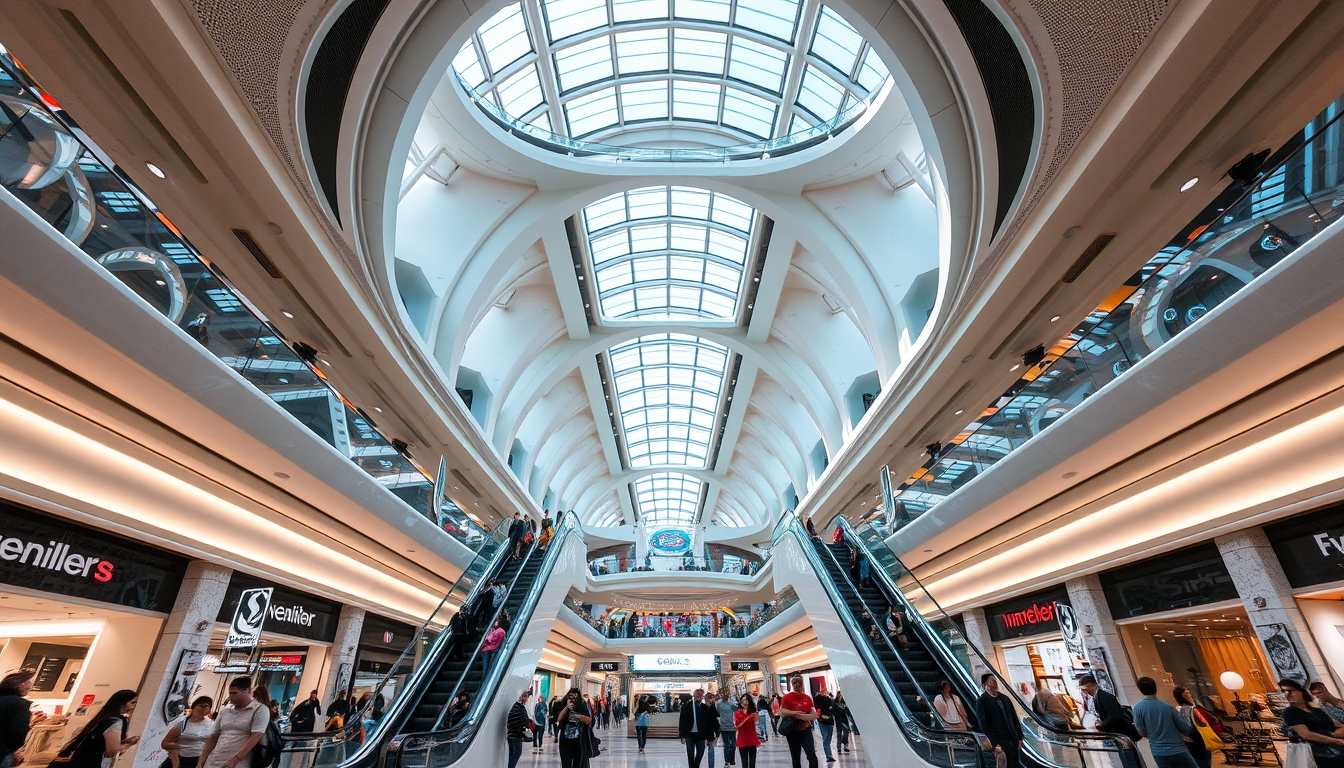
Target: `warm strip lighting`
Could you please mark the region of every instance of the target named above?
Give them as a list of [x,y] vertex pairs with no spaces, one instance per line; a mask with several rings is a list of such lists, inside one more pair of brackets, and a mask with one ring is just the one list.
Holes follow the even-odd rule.
[[1092,512],[1073,512],[1085,516],[1069,522],[1066,518],[1047,523],[1007,551],[978,560],[964,568],[926,583],[942,605],[954,606],[1022,584],[1026,584],[1191,529],[1262,504],[1269,504],[1302,490],[1338,480],[1344,470],[1344,444],[1337,437],[1344,432],[1344,407],[1339,407],[1187,471],[1178,476]]
[[53,620],[48,621],[0,623],[0,637],[7,638],[60,637],[96,635],[104,629],[104,621],[71,621]]
[[229,502],[179,478],[0,397],[0,473],[146,524],[188,544],[207,543],[211,548],[257,563],[282,563],[296,578],[370,600],[411,616],[428,616],[439,598],[308,537],[277,520],[269,520],[250,509]]

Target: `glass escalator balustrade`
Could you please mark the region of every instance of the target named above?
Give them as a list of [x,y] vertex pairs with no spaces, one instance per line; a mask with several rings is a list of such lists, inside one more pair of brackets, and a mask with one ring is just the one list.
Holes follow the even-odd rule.
[[0,183],[14,196],[158,312],[387,489],[474,551],[486,540],[484,528],[451,503],[430,511],[433,484],[425,473],[380,434],[372,418],[351,404],[333,387],[317,358],[302,358],[280,332],[264,318],[208,263],[141,191],[135,188],[60,112],[44,103],[37,88],[0,48]]
[[784,536],[792,535],[814,571],[897,724],[913,750],[925,761],[942,768],[955,768],[993,765],[988,743],[982,736],[969,731],[947,729],[920,687],[916,676],[885,632],[870,633],[862,624],[858,612],[867,607],[864,599],[829,550],[820,542],[810,538],[795,515],[786,512],[777,525],[773,537],[777,545]]
[[1046,767],[1093,768],[1137,768],[1142,765],[1135,744],[1124,736],[1082,731],[1060,731],[1050,728],[1021,701],[1011,685],[964,635],[958,625],[938,604],[884,542],[887,530],[866,523],[855,529],[843,518],[836,518],[836,525],[842,530],[846,547],[853,547],[868,561],[875,591],[896,602],[906,617],[911,646],[919,645],[923,656],[937,665],[942,678],[949,680],[968,703],[974,701],[980,690],[979,676],[987,672],[998,678],[1000,690],[1006,694],[1016,712],[1024,734],[1024,764]]
[[1174,338],[1315,236],[1344,213],[1344,171],[1339,162],[1344,139],[1340,123],[1344,99],[1340,99],[1309,124],[1299,136],[1300,144],[1290,144],[1267,162],[1266,169],[1250,187],[1230,187],[1209,209],[1052,348],[1038,365],[1031,366],[1017,383],[952,440],[941,456],[932,458],[900,486],[886,521],[894,533],[1037,435],[1097,391]]

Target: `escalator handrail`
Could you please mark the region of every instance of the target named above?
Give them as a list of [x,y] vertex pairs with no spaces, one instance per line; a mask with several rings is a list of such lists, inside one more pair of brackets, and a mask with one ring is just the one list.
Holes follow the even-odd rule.
[[[857,639],[855,646],[882,694],[895,720],[907,734],[908,739],[917,738],[927,743],[953,748],[972,749],[976,752],[975,765],[984,765],[984,747],[980,736],[968,731],[955,731],[939,729],[924,725],[906,708],[905,703],[869,643]],[[775,530],[773,541],[777,542],[783,535],[792,534],[800,547],[836,611],[838,617],[852,638],[864,638],[863,633],[825,568],[820,555],[811,544],[811,538],[796,517],[791,514],[781,519]]]
[[[486,565],[463,601],[463,605],[471,604],[489,580],[488,575],[497,572],[507,548],[500,545],[507,536],[508,526],[496,526],[489,539],[482,543],[477,555],[448,590],[438,604],[416,631],[386,675],[382,678],[370,699],[370,707],[396,674],[402,662],[422,639],[461,581],[471,573],[472,567],[485,558]],[[362,726],[362,719],[353,711],[352,715],[342,728],[331,731],[304,733],[281,733],[282,752],[315,752],[331,744],[350,740]],[[379,721],[378,725],[394,722],[406,708],[409,697],[398,695]],[[426,662],[408,676],[404,687],[412,691],[431,665]],[[433,659],[435,653],[452,635],[445,627],[425,655],[426,660]],[[380,726],[377,731],[366,736],[365,743],[376,743],[381,732]],[[362,749],[344,763],[366,757]]]
[[[466,672],[472,668],[472,664],[478,659],[485,640],[495,623],[505,611],[507,603],[507,596],[512,594],[519,580],[531,559],[538,551],[538,540],[534,539],[533,543],[529,546],[526,554],[521,557],[521,561],[517,570],[511,578],[505,593],[506,597],[499,605],[494,607],[494,611],[490,618],[482,627],[478,627],[482,638],[469,657],[462,676],[458,678],[447,700],[447,704],[439,714],[436,720],[434,730],[442,730],[444,718],[449,714],[452,704],[460,692],[466,677]],[[463,609],[468,608],[464,604]]]
[[[964,637],[969,652],[978,657],[985,668],[1000,681],[1000,692],[1006,692],[1021,713],[1031,720],[1042,736],[1059,746],[1070,746],[1070,742],[1081,740],[1118,744],[1117,753],[1127,749],[1137,754],[1137,747],[1130,738],[1122,734],[1057,729],[1047,724],[1041,716],[1023,702],[1013,687],[988,660],[977,646]],[[911,623],[920,625],[924,635],[968,686],[968,690],[978,690],[980,686],[946,646],[941,637],[928,623],[921,612],[915,609],[886,568],[882,567],[871,567],[870,572],[876,573],[881,583],[908,608],[907,616],[918,618]],[[900,565],[904,574],[915,584],[938,613],[949,623],[952,619],[914,574],[892,552],[890,558]],[[862,548],[862,552],[874,566],[879,563],[865,541],[843,516],[837,516],[836,520],[847,538],[852,540]],[[1032,740],[1024,740],[1034,757],[1047,765],[1056,765],[1056,762],[1048,759],[1032,746]]]
[[576,536],[581,544],[584,538],[582,528],[574,515],[568,515],[559,527],[543,557],[542,564],[537,572],[506,637],[500,647],[498,660],[488,672],[466,718],[460,723],[450,728],[425,732],[414,732],[398,734],[387,742],[381,764],[385,768],[399,768],[408,745],[415,745],[415,740],[426,740],[425,749],[430,749],[441,743],[471,741],[498,688],[508,664],[524,633],[561,551],[570,536]]

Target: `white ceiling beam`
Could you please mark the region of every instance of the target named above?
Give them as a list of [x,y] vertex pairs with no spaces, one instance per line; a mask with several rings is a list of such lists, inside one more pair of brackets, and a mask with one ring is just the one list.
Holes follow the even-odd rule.
[[618,447],[611,426],[610,409],[615,409],[615,404],[607,400],[607,394],[602,384],[595,356],[590,356],[579,361],[579,367],[588,396],[589,402],[609,472],[614,476],[620,473],[623,468]]
[[567,234],[563,225],[556,227],[548,227],[542,236],[542,240],[568,333],[571,339],[584,339],[589,338],[590,332],[582,296],[578,284]]
[[743,424],[759,368],[752,363],[744,359],[740,367],[733,391],[733,400],[728,405],[723,434],[715,466],[711,468],[714,474],[722,476],[727,474]]
[[768,339],[781,296],[783,292],[788,272],[797,244],[796,238],[785,228],[776,223],[771,235],[771,241],[765,252],[765,261],[756,295],[752,305],[752,315],[746,338],[751,341],[763,342]]

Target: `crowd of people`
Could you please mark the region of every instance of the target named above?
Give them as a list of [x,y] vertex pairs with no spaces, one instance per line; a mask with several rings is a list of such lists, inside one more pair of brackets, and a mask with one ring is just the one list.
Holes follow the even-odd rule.
[[[615,639],[681,637],[744,638],[797,601],[796,594],[789,590],[772,601],[747,608],[742,608],[731,613],[724,611],[675,612],[654,612],[601,610],[595,617],[591,612],[592,607],[567,597],[566,604],[604,637]],[[904,627],[902,623],[900,631],[904,637]]]
[[[759,572],[762,564],[737,556],[727,556],[721,559],[717,566],[712,558],[688,555],[676,556],[654,556],[646,554],[640,565],[624,555],[612,555],[592,560],[589,564],[590,573],[595,576],[610,575],[616,573],[651,572],[659,570],[717,572],[730,574],[751,576]],[[654,567],[656,559],[662,567]]]

